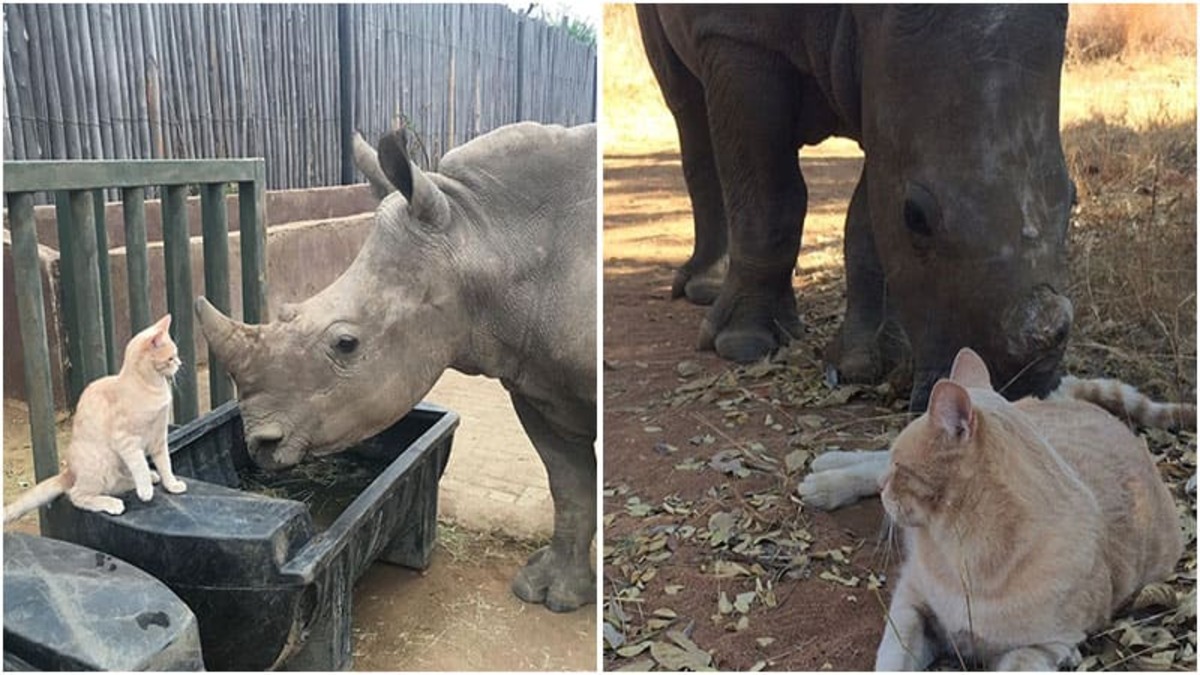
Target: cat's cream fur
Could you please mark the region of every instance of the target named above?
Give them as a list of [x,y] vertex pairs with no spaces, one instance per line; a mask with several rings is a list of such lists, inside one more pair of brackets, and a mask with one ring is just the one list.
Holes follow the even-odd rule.
[[[888,467],[891,453],[876,451],[829,451],[813,459],[809,472],[797,488],[807,506],[823,510],[831,510],[879,493],[879,480]],[[1063,378],[1059,387],[1047,397],[1052,401],[1078,400],[1092,403],[1131,425],[1196,430],[1196,408],[1193,404],[1155,402],[1129,385],[1114,379],[1081,379],[1068,376]]]
[[[160,481],[169,493],[182,493],[187,485],[173,474],[167,445],[167,432],[171,403],[171,380],[180,366],[175,344],[168,333],[171,318],[169,314],[152,326],[136,334],[126,347],[123,365],[118,375],[100,378],[86,387],[79,400],[73,422],[72,435],[64,470],[29,490],[5,509],[5,524],[65,493],[76,507],[91,511],[101,511],[116,515],[124,512],[124,503],[115,496],[135,488],[139,500],[149,501],[153,494],[153,484]],[[153,458],[157,472],[150,470],[146,456]]]
[[1182,536],[1174,504],[1144,444],[1122,422],[1092,403],[1067,399],[1007,401],[992,390],[986,367],[975,353],[964,349],[957,357],[950,378],[934,385],[928,411],[904,429],[893,444],[891,459],[881,479],[883,507],[902,530],[906,553],[875,662],[877,671],[925,669],[940,653],[957,653],[992,670],[1049,670],[1079,662],[1078,645],[1089,632],[1107,625],[1114,611],[1144,585],[1169,575],[1182,551]]

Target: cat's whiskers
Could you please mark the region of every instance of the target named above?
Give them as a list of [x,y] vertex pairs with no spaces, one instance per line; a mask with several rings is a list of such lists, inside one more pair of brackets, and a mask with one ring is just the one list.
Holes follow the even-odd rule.
[[893,551],[896,546],[897,529],[891,517],[885,512],[883,516],[883,522],[880,530],[875,552],[871,564],[885,573],[890,567]]
[[173,370],[169,370],[162,374],[172,389],[178,390],[181,378],[180,375],[184,370],[184,365],[180,362]]

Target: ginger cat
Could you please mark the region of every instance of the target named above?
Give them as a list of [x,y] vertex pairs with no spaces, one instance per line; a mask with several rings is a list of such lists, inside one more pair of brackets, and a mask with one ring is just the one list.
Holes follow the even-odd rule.
[[966,348],[958,354],[949,379],[936,383],[927,412],[904,429],[894,442],[890,460],[880,480],[882,503],[895,524],[902,528],[906,553],[875,662],[877,670],[918,670],[929,666],[939,654],[948,653],[982,663],[988,670],[1051,670],[1079,663],[1078,645],[1088,633],[1107,625],[1114,611],[1145,584],[1168,577],[1182,552],[1183,542],[1175,505],[1143,443],[1122,422],[1092,403],[1066,398],[1009,402],[992,390],[986,366],[975,353]]
[[[807,474],[797,489],[806,505],[823,510],[831,510],[879,493],[879,480],[887,469],[891,453],[876,451],[829,451],[814,459]],[[1196,406],[1192,404],[1155,402],[1129,385],[1114,379],[1082,379],[1066,376],[1047,399],[1051,401],[1077,400],[1092,403],[1131,425],[1173,429],[1196,430]]]
[[[73,422],[73,432],[64,470],[27,491],[5,509],[5,524],[65,493],[71,502],[80,509],[119,515],[126,509],[122,500],[114,496],[135,488],[139,499],[149,501],[153,494],[153,484],[160,481],[169,493],[183,493],[187,485],[173,474],[167,444],[167,431],[171,405],[171,380],[180,366],[176,346],[167,332],[172,318],[169,314],[134,336],[127,345],[123,364],[119,374],[96,379],[86,387],[79,400]],[[147,453],[153,458],[157,473],[148,467]]]

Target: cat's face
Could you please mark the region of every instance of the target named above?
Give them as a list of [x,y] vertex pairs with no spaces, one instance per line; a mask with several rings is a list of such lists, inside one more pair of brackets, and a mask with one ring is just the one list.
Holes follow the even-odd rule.
[[893,443],[891,464],[880,480],[881,498],[884,508],[895,523],[904,527],[918,527],[926,525],[939,511],[949,481],[953,479],[957,462],[962,452],[947,445],[936,429],[923,417],[910,424]]
[[990,379],[985,365],[973,351],[963,349],[955,360],[950,379],[939,381],[931,391],[929,409],[906,427],[893,443],[891,464],[880,480],[881,500],[889,515],[899,526],[918,527],[926,525],[947,508],[949,494],[955,486],[964,482],[964,472],[969,471],[969,462],[979,440],[979,424],[971,395],[998,398],[990,390]]
[[135,349],[135,354],[127,354],[127,358],[134,356],[146,364],[158,375],[167,379],[173,379],[181,364],[176,346],[169,333],[169,328],[172,316],[168,314],[151,326],[141,332],[131,340],[131,347]]

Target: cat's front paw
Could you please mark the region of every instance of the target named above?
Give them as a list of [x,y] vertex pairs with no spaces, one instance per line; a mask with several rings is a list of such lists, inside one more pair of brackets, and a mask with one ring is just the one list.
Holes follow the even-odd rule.
[[187,486],[182,480],[176,479],[171,480],[163,483],[164,488],[170,493],[175,494],[186,492]]
[[153,496],[153,489],[152,485],[148,485],[144,486],[138,486],[136,490],[136,494],[141,501],[146,502],[150,501]]
[[151,468],[150,473],[151,484],[159,484],[161,479],[160,474]]

